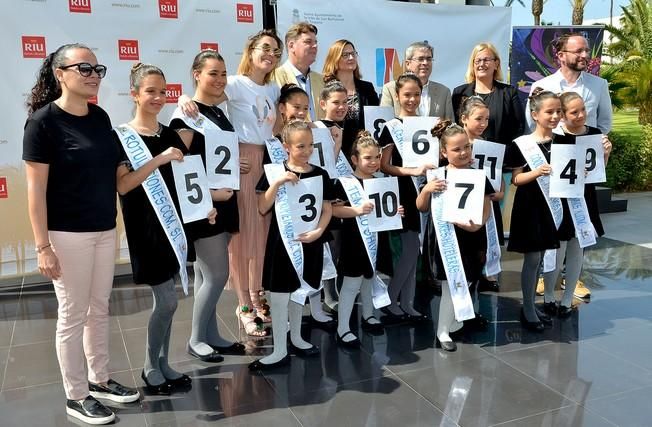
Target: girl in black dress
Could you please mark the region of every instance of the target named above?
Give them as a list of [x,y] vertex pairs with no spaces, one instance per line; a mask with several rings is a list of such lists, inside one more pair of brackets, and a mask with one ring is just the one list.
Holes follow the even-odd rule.
[[523,295],[523,308],[521,314],[521,323],[529,330],[540,332],[544,329],[543,322],[550,323],[550,317],[535,308],[535,292],[539,266],[547,249],[558,249],[560,245],[556,225],[537,178],[549,176],[551,172],[550,159],[550,150],[554,137],[553,131],[557,126],[561,118],[561,105],[557,95],[549,91],[535,90],[530,97],[530,113],[536,125],[534,132],[520,138],[529,138],[536,142],[545,158],[546,162],[531,170],[519,149],[514,145],[513,157],[515,164],[522,165],[513,169],[512,182],[517,188],[512,209],[510,232],[507,250],[523,253],[524,257],[521,275],[521,284]]
[[[239,219],[236,195],[231,188],[210,189],[214,207],[219,213],[216,223],[211,225],[207,220],[193,222],[186,225],[189,240],[194,242],[197,259],[194,265],[194,297],[191,335],[187,347],[188,353],[204,361],[217,363],[223,359],[220,354],[244,355],[245,351],[244,345],[224,339],[217,330],[216,307],[229,275],[229,257],[228,246],[232,233],[239,232]],[[196,89],[193,99],[200,113],[222,130],[234,132],[233,126],[220,108],[214,104],[222,97],[226,81],[226,68],[224,60],[219,53],[211,49],[202,51],[194,58],[191,70]],[[184,121],[191,119],[174,118],[170,124],[171,129],[175,129],[189,148],[189,154],[199,154],[206,165],[206,145],[204,135],[191,129]],[[251,319],[245,326],[249,335],[266,335],[265,329],[261,328]]]
[[303,306],[291,300],[289,295],[300,287],[300,280],[289,257],[282,239],[275,209],[276,195],[282,185],[290,185],[298,183],[300,179],[320,177],[323,188],[323,201],[321,206],[310,205],[310,197],[306,201],[306,215],[320,215],[315,229],[293,237],[301,243],[303,251],[303,278],[308,285],[315,289],[320,287],[323,264],[323,236],[331,217],[331,202],[334,198],[332,183],[326,171],[308,162],[313,150],[312,130],[307,122],[296,120],[285,125],[282,134],[283,145],[288,153],[288,160],[284,163],[285,173],[270,183],[265,173],[257,185],[259,196],[258,208],[261,214],[267,214],[271,211],[272,218],[267,241],[263,270],[263,287],[270,292],[271,308],[276,319],[273,323],[274,349],[271,354],[248,365],[251,370],[266,370],[286,364],[290,361],[287,351],[287,321],[289,315],[291,346],[292,350],[300,356],[318,355],[319,349],[301,338],[301,321]]
[[[477,281],[481,277],[486,258],[486,230],[484,224],[489,216],[490,200],[489,195],[493,193],[493,189],[489,181],[485,178],[484,200],[482,218],[482,223],[474,225],[473,221],[454,223],[455,235],[458,242],[461,257],[466,279],[469,284]],[[441,154],[447,161],[446,171],[453,169],[465,169],[470,168],[473,160],[472,153],[472,146],[464,129],[448,120],[442,120],[432,130],[432,135],[438,138],[440,142]],[[435,259],[429,261],[436,266],[432,269],[437,272],[437,279],[442,280],[442,295],[440,300],[436,342],[438,346],[447,351],[455,351],[457,347],[449,335],[455,322],[453,302],[440,252],[437,248],[429,254]],[[447,187],[445,179],[436,179],[426,184],[422,189],[416,201],[417,208],[422,212],[430,212],[433,193],[445,191]],[[429,230],[429,239],[435,238],[434,229],[429,229],[435,225],[430,214],[428,218]]]
[[402,128],[402,118],[408,116],[417,116],[417,110],[420,104],[422,86],[418,77],[412,73],[400,75],[396,82],[396,88],[400,110],[399,117],[389,121],[383,129],[378,142],[382,148],[381,171],[389,175],[398,177],[400,203],[404,208],[403,227],[400,232],[401,242],[401,254],[395,265],[394,274],[388,286],[391,304],[383,310],[386,314],[382,319],[385,324],[396,324],[412,320],[421,320],[425,317],[414,309],[417,261],[420,249],[419,234],[421,230],[420,215],[416,207],[417,190],[413,178],[425,176],[427,170],[435,168],[433,164],[425,164],[419,167],[403,167],[403,160],[389,129],[390,125]]
[[[189,377],[174,370],[169,366],[168,357],[172,319],[177,307],[177,299],[173,277],[180,271],[179,262],[171,245],[142,185],[155,170],[159,170],[177,212],[179,212],[178,201],[170,162],[174,160],[181,161],[188,149],[176,132],[158,122],[157,116],[166,103],[166,81],[163,73],[158,67],[138,63],[133,66],[130,77],[131,94],[136,104],[136,115],[128,124],[140,137],[151,154],[153,159],[134,170],[123,147],[122,152],[123,160],[117,171],[117,189],[120,196],[134,280],[138,284],[149,284],[152,288],[154,303],[148,326],[145,362],[141,376],[149,391],[156,394],[168,394],[176,387],[188,386],[191,381]],[[216,212],[214,208],[208,216],[209,223],[215,223]]]
[[[560,248],[557,252],[557,259],[556,268],[549,280],[545,280],[544,309],[550,314],[556,314],[562,318],[568,317],[572,312],[572,302],[575,288],[580,276],[583,260],[583,249],[579,245],[572,219],[569,215],[565,215],[559,230]],[[560,96],[563,122],[562,127],[564,135],[555,135],[555,144],[575,144],[577,136],[590,135],[598,135],[602,133],[599,129],[586,126],[586,109],[582,98],[577,92],[566,92]],[[590,219],[595,229],[597,236],[603,236],[604,230],[599,215],[595,184],[585,184],[584,196]],[[566,286],[558,308],[555,303],[554,286],[557,282],[560,270],[565,259],[566,270],[565,277]],[[607,136],[603,135],[604,160],[606,165],[610,154],[612,146]],[[567,204],[566,199],[562,199],[563,204]],[[564,213],[571,212],[565,208]]]

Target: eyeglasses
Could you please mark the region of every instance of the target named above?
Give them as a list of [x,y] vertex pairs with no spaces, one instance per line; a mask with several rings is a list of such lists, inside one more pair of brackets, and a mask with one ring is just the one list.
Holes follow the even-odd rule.
[[564,50],[561,52],[570,53],[579,56],[583,54],[590,55],[590,49],[586,48],[582,49],[579,49],[575,51],[572,51]]
[[341,57],[345,59],[349,58],[353,59],[357,57],[358,56],[358,52],[356,51],[353,51],[349,52],[342,52]]
[[282,50],[277,48],[271,48],[273,47],[267,44],[262,44],[264,45],[256,46],[252,49],[256,50],[260,50],[265,54],[271,54],[277,58],[281,58],[282,54]]
[[105,77],[108,68],[104,65],[98,64],[93,66],[89,63],[83,62],[81,63],[77,63],[59,67],[59,69],[64,70],[76,67],[80,75],[84,77],[90,77],[93,71],[97,74],[100,79]]
[[424,63],[433,62],[433,57],[418,57],[409,59],[410,61],[414,61],[418,63]]
[[476,65],[487,64],[496,60],[496,58],[478,58],[474,60],[474,64]]

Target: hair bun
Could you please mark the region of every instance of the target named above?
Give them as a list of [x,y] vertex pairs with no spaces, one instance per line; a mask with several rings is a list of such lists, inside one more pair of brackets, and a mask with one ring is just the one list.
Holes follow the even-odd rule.
[[441,139],[441,137],[445,131],[452,123],[452,121],[448,119],[444,119],[446,120],[440,120],[431,130],[431,135],[436,138]]

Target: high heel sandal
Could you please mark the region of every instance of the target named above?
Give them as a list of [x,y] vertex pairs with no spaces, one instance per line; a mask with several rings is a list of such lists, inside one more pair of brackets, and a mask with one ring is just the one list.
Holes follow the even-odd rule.
[[247,335],[257,337],[265,337],[271,335],[271,328],[264,326],[263,320],[252,312],[247,305],[246,305],[236,307],[236,315]]
[[265,291],[259,291],[256,296],[257,297],[252,298],[252,303],[256,316],[260,318],[264,323],[272,323],[271,311],[270,307],[266,298],[265,297]]

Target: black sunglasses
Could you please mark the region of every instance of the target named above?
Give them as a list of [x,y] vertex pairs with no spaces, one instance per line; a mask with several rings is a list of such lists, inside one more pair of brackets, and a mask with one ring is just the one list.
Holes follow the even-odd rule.
[[65,70],[73,67],[77,67],[79,74],[84,77],[90,77],[94,70],[100,79],[105,77],[108,68],[104,65],[98,64],[94,66],[89,63],[83,62],[81,63],[77,63],[59,67],[60,69]]

